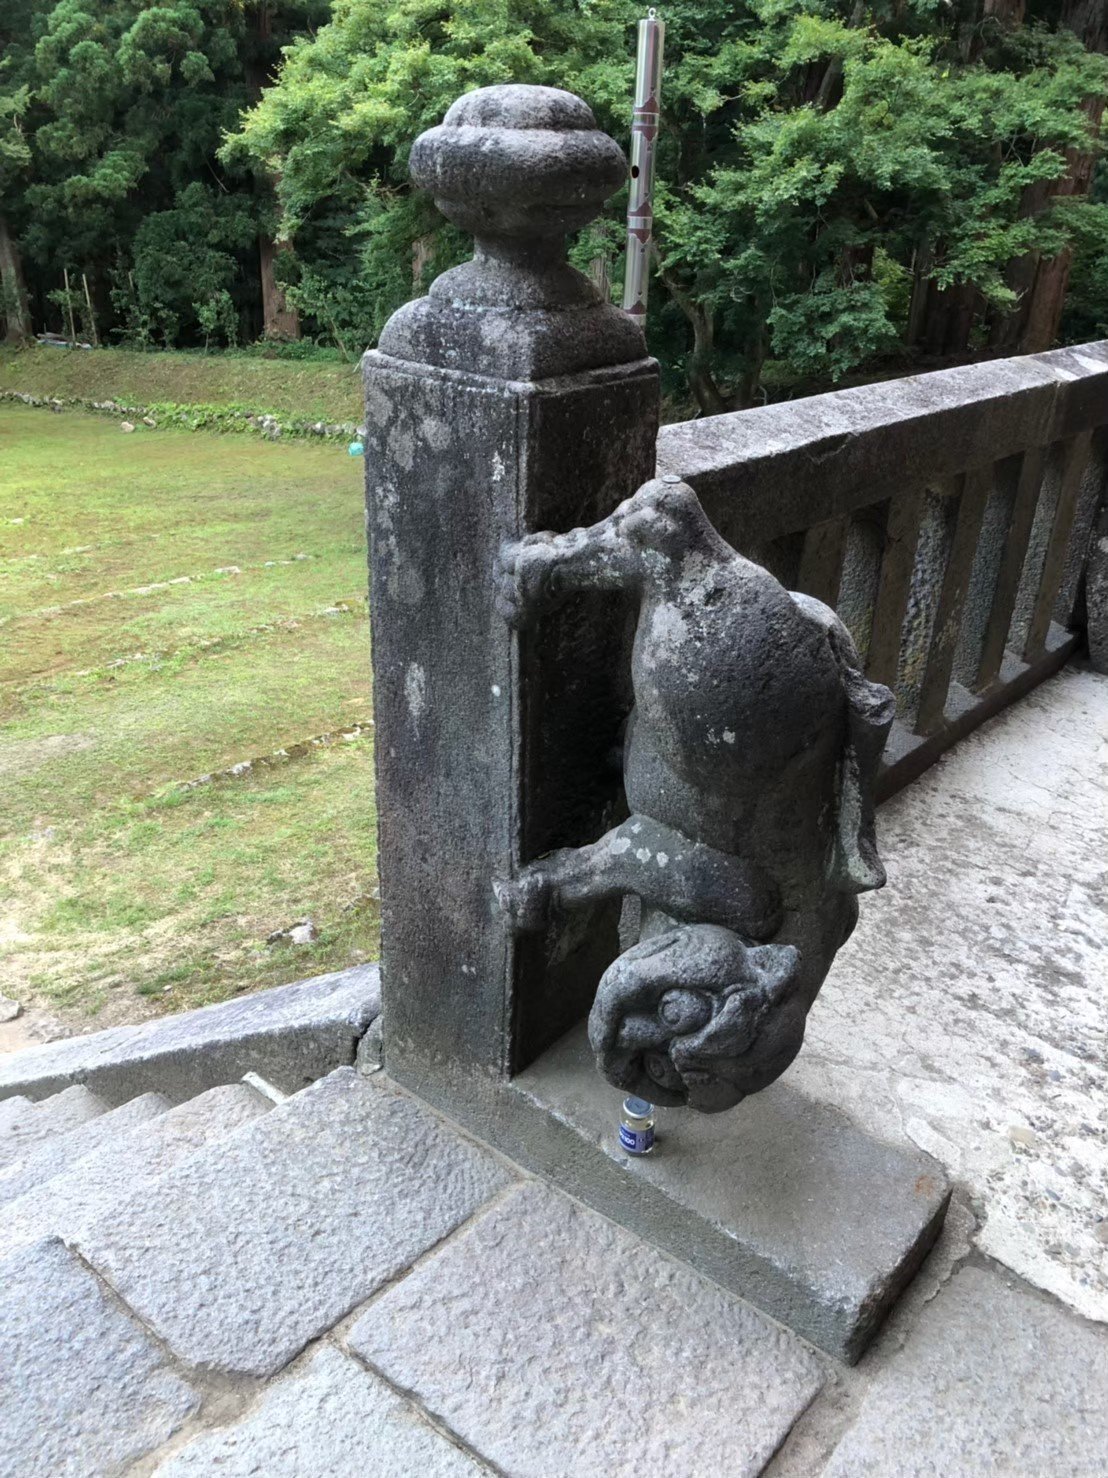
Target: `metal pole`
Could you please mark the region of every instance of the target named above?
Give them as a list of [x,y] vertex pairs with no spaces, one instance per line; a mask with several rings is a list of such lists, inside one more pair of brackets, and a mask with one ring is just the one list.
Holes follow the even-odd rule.
[[99,337],[86,273],[82,272],[82,280],[85,298],[89,316],[89,329],[94,347],[99,347]]
[[76,346],[76,337],[72,303],[72,297],[68,272],[67,268],[63,268],[63,274],[65,294],[65,305],[69,326],[71,348]]
[[638,46],[631,144],[631,176],[627,224],[626,261],[623,302],[623,309],[640,320],[645,320],[649,283],[649,266],[653,220],[652,204],[656,147],[659,123],[665,25],[652,8],[638,26]]

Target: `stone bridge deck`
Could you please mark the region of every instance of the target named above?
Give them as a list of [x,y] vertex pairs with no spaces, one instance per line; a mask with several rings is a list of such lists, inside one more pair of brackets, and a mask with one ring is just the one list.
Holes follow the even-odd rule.
[[[881,812],[890,889],[864,902],[863,921],[812,1014],[808,1047],[789,1076],[801,1090],[838,1104],[872,1133],[920,1145],[949,1167],[959,1188],[939,1244],[862,1363],[847,1370],[710,1282],[474,1142],[377,1074],[344,1067],[277,1104],[247,1084],[187,1090],[145,1079],[121,1102],[118,1064],[126,1042],[102,1044],[103,1074],[33,1105],[15,1095],[0,1103],[0,1472],[7,1478],[265,1473],[270,1478],[468,1475],[829,1478],[1005,1475],[1014,1478],[1108,1475],[1108,1208],[1105,1071],[1108,1036],[1108,936],[1103,894],[1108,851],[1108,679],[1072,667],[968,740]],[[370,1013],[335,994],[333,1034],[350,1056]],[[41,1050],[79,1078],[80,1043]],[[146,1051],[144,1075],[177,1061]],[[0,1092],[19,1081],[9,1058]]]

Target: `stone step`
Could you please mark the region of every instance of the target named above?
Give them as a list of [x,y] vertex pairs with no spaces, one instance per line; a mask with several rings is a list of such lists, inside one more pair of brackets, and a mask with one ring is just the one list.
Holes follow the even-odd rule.
[[233,1084],[209,1090],[190,1101],[120,1134],[64,1171],[0,1207],[0,1258],[47,1235],[59,1235],[70,1243],[84,1226],[101,1214],[110,1214],[123,1200],[149,1189],[162,1174],[211,1142],[222,1140],[271,1109],[273,1103],[247,1084]]
[[685,1478],[756,1478],[825,1382],[826,1364],[800,1340],[707,1279],[547,1185],[532,1181],[508,1194],[370,1304],[348,1335],[349,1347],[394,1386],[421,1403],[497,1471],[522,1478],[580,1475],[681,1475]]
[[33,1112],[36,1106],[29,1098],[19,1095],[0,1102],[0,1153],[3,1153],[3,1138],[12,1128],[23,1120],[27,1114]]
[[[24,1158],[37,1147],[58,1136],[63,1135],[104,1114],[109,1105],[82,1085],[74,1085],[39,1103],[33,1103],[21,1097],[0,1104],[0,1170]],[[24,1106],[13,1114],[9,1106],[13,1103]]]
[[466,1140],[426,1108],[388,1084],[343,1067],[218,1144],[210,1144],[168,1170],[156,1183],[93,1220],[73,1241],[76,1248],[181,1361],[204,1369],[269,1376],[513,1181],[511,1171],[490,1152]]
[[253,1478],[302,1478],[326,1474],[328,1478],[477,1478],[492,1478],[493,1470],[463,1451],[429,1423],[417,1407],[402,1398],[357,1361],[324,1342],[304,1367],[270,1385],[255,1408],[240,1422],[203,1434],[155,1469],[155,1478]]
[[47,1182],[87,1156],[97,1151],[134,1127],[165,1112],[171,1105],[162,1094],[148,1093],[88,1121],[35,1147],[23,1158],[0,1171],[0,1205],[24,1195],[34,1186]]
[[0,1261],[3,1316],[0,1320],[0,1409],[3,1413],[0,1471],[9,1478],[114,1478],[169,1438],[199,1408],[199,1394],[174,1370],[149,1334],[123,1309],[94,1274],[56,1238],[23,1249]]
[[[521,1142],[516,1158],[738,1294],[839,1359],[855,1362],[934,1242],[945,1214],[951,1188],[939,1163],[913,1148],[890,1146],[858,1130],[842,1113],[797,1094],[783,1079],[727,1114],[695,1114],[681,1109],[657,1110],[657,1145],[650,1157],[629,1158],[615,1133],[619,1096],[594,1070],[583,1022],[515,1078],[505,1095],[515,1110],[503,1113],[503,1123]],[[492,1126],[503,1149],[512,1155],[502,1126]]]

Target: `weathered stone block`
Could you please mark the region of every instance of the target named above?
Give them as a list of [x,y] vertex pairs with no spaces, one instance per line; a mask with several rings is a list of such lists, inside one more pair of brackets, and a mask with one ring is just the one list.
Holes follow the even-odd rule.
[[627,708],[615,668],[625,629],[618,598],[587,594],[545,620],[537,633],[513,633],[496,608],[492,572],[500,542],[510,533],[591,522],[608,512],[652,465],[656,370],[651,362],[538,384],[498,383],[376,356],[367,357],[367,473],[372,557],[374,681],[382,886],[385,1051],[388,1070],[409,1082],[458,1072],[500,1073],[536,1054],[588,1008],[598,976],[617,950],[617,909],[603,908],[592,931],[564,927],[560,942],[518,939],[493,902],[493,884],[523,860],[557,846],[591,840],[618,799],[619,775],[609,762]]
[[969,1478],[1102,1478],[1108,1452],[1108,1331],[1086,1323],[988,1269],[971,1267],[962,1270],[922,1313],[921,1321],[867,1394],[860,1415],[839,1444],[822,1478],[933,1478],[937,1473]]
[[410,1403],[397,1396],[384,1382],[332,1346],[324,1344],[305,1367],[273,1384],[243,1420],[199,1437],[156,1469],[157,1478],[204,1478],[216,1471],[224,1478],[303,1478],[314,1473],[336,1478],[477,1478],[488,1471],[433,1428]]
[[658,1109],[658,1144],[651,1158],[629,1162],[615,1136],[619,1096],[586,1068],[589,1048],[579,1027],[512,1084],[515,1093],[553,1119],[547,1132],[530,1123],[525,1157],[571,1191],[676,1254],[841,1359],[856,1360],[936,1237],[950,1191],[943,1168],[926,1154],[885,1144],[859,1131],[842,1113],[796,1094],[784,1081],[748,1099],[730,1115],[705,1117]]
[[220,1139],[271,1109],[270,1101],[242,1083],[216,1088],[115,1138],[62,1173],[0,1207],[0,1255],[49,1235],[60,1235],[70,1242],[79,1230],[152,1183],[167,1170],[214,1139]]
[[103,1216],[78,1236],[75,1244],[182,1360],[201,1367],[268,1376],[468,1216],[511,1179],[506,1169],[485,1151],[462,1139],[420,1105],[388,1084],[344,1068],[292,1098],[230,1138],[196,1153],[113,1213]]
[[4,1318],[0,1319],[0,1409],[3,1413],[0,1468],[14,1478],[92,1478],[119,1473],[167,1440],[200,1404],[195,1391],[172,1369],[150,1336],[113,1301],[97,1278],[59,1241],[49,1239],[18,1252],[0,1263]]
[[350,1346],[444,1419],[473,1449],[516,1478],[549,1478],[553,1474],[758,1474],[821,1386],[821,1363],[799,1341],[711,1283],[550,1188],[534,1182],[509,1196],[372,1305],[350,1334]]

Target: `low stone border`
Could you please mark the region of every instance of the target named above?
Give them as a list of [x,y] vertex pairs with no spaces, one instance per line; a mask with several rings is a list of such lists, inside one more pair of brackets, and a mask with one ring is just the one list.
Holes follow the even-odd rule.
[[146,406],[130,406],[113,399],[97,400],[81,397],[50,397],[9,389],[0,389],[0,402],[12,402],[59,412],[69,409],[79,409],[128,421],[155,429],[160,425],[173,425],[187,429],[258,434],[271,441],[283,438],[317,438],[346,442],[364,439],[365,428],[354,423],[335,423],[254,412],[242,408],[199,404],[153,403]]
[[0,626],[35,619],[49,619],[68,611],[111,600],[141,598],[180,586],[199,583],[214,577],[238,576],[245,572],[290,565],[318,558],[314,554],[298,553],[290,558],[278,560],[268,560],[260,564],[242,566],[232,565],[219,567],[194,575],[184,575],[122,590],[103,591],[88,597],[81,597],[62,603],[0,618]]
[[[296,631],[307,622],[351,616],[366,618],[368,599],[355,602],[337,602],[329,607],[297,617],[263,623],[247,628],[241,634],[202,638],[177,648],[155,649],[149,652],[138,652],[114,658],[90,668],[73,670],[66,676],[79,677],[96,676],[125,667],[141,663],[156,664],[204,653],[233,649],[255,639],[263,639],[271,635]],[[22,689],[42,681],[37,679],[33,682],[21,685]]]
[[167,789],[171,791],[188,791],[220,781],[237,778],[254,770],[275,767],[302,757],[316,749],[330,747],[341,742],[353,742],[374,729],[374,722],[371,718],[366,723],[354,725],[347,729],[332,731],[289,745],[265,755],[242,761],[218,771],[206,773],[191,780],[171,782]]
[[147,1091],[160,1092],[177,1104],[209,1088],[240,1080],[248,1070],[289,1095],[339,1067],[355,1063],[361,1041],[381,1009],[378,967],[371,963],[141,1024],[124,1026],[21,1051],[0,1058],[0,1100],[19,1094],[38,1101],[75,1083],[85,1084],[113,1107]]

